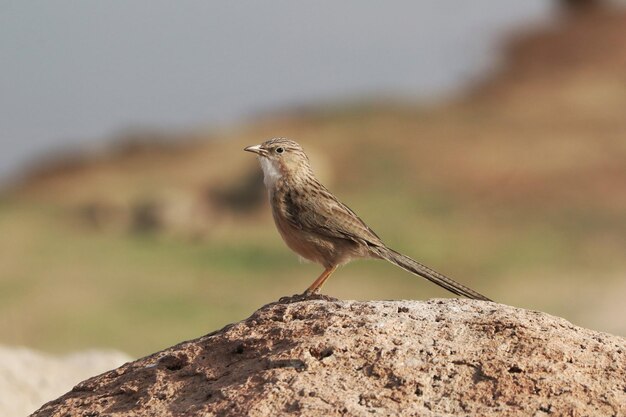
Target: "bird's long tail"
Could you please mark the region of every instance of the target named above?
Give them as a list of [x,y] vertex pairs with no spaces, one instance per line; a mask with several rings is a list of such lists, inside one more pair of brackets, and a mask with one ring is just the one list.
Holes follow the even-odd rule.
[[475,291],[435,271],[430,268],[415,261],[407,256],[385,247],[376,247],[370,249],[382,258],[409,272],[416,274],[436,284],[457,295],[464,296],[471,299],[490,301],[490,299]]

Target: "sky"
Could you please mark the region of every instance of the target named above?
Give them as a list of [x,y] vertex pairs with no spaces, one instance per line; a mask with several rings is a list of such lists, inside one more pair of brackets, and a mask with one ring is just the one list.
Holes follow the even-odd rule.
[[230,125],[254,114],[280,108],[364,97],[393,96],[426,100],[455,93],[497,65],[497,50],[506,35],[528,25],[545,23],[554,16],[553,3],[547,0],[433,0],[380,2],[360,0],[301,2],[269,0],[228,2],[145,0],[113,0],[90,2],[77,0],[23,1],[0,0],[0,177],[16,172],[23,164],[54,150],[94,146],[127,129],[179,129]]

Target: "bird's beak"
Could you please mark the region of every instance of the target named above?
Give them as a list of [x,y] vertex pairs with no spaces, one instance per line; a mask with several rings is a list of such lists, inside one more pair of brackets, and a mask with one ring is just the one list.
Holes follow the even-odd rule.
[[261,148],[261,145],[252,145],[254,146],[249,146],[245,148],[244,147],[244,151],[255,153],[261,156],[265,154],[266,152],[265,150]]

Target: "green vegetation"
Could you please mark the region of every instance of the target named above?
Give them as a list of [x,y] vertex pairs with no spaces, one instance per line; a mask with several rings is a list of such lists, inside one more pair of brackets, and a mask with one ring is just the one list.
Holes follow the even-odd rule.
[[[113,230],[91,230],[75,222],[71,212],[52,204],[5,201],[0,207],[0,328],[2,343],[21,344],[58,352],[89,347],[113,347],[140,356],[188,338],[196,337],[244,317],[263,304],[303,290],[321,270],[317,265],[301,264],[280,240],[265,207],[261,208],[262,218],[243,218],[220,228],[215,235],[200,240],[159,233],[138,234]],[[370,189],[354,192],[342,186],[337,193],[365,219],[392,246],[480,290],[499,301],[563,315],[578,323],[619,332],[619,322],[590,322],[584,314],[602,301],[603,292],[596,289],[599,281],[609,289],[625,266],[620,254],[626,249],[622,219],[605,212],[590,216],[585,210],[572,210],[558,217],[501,205],[493,209],[471,206],[453,193],[430,193],[403,185],[385,188],[384,169]],[[445,292],[382,261],[358,261],[339,270],[324,289],[336,297],[364,299],[421,298],[448,296]],[[587,306],[574,308],[570,301],[600,292],[597,299],[587,299]]]

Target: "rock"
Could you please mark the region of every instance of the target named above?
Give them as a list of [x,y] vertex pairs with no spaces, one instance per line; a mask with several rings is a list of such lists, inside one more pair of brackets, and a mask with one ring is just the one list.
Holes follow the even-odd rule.
[[34,416],[251,416],[357,416],[374,415],[431,416],[453,415],[510,416],[622,416],[626,414],[626,341],[622,338],[577,327],[562,319],[545,314],[493,303],[456,299],[438,299],[427,301],[341,301],[324,297],[313,299],[291,297],[263,307],[247,319],[195,340],[185,342],[83,382],[62,397],[43,406]]
[[55,356],[24,348],[0,346],[0,416],[7,417],[21,417],[33,412],[44,402],[61,395],[83,379],[121,365],[131,360],[128,355],[115,351],[98,351],[94,350],[78,352],[63,356]]

